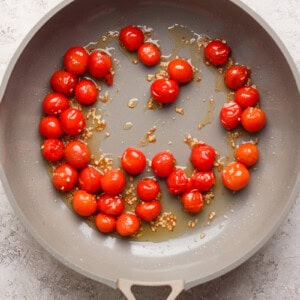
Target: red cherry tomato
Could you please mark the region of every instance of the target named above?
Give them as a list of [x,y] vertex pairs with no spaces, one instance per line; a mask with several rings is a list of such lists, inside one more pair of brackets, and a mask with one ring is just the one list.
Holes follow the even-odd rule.
[[105,214],[110,215],[116,216],[120,215],[123,211],[125,206],[125,202],[123,198],[119,195],[111,196],[107,194],[102,194],[98,199],[98,207],[99,211]]
[[230,67],[226,70],[224,79],[226,86],[230,88],[231,89],[236,90],[240,88],[246,84],[248,79],[250,75],[250,71],[247,67],[239,65],[235,65]]
[[119,169],[115,169],[111,170],[107,171],[109,172],[104,173],[101,179],[101,187],[103,191],[109,195],[113,196],[118,194],[121,193],[124,188],[126,183],[126,179],[124,173]]
[[91,216],[92,215],[96,212],[97,208],[97,204],[96,197],[93,195],[83,190],[76,190],[73,196],[72,203],[73,210],[79,215],[85,217]]
[[62,94],[58,93],[49,93],[43,100],[42,107],[45,114],[52,116],[56,116],[60,114],[63,110],[67,109],[69,106],[68,98]]
[[75,96],[80,103],[84,105],[90,105],[94,103],[97,99],[98,95],[98,90],[95,84],[95,83],[90,80],[83,79],[76,85],[75,90]]
[[243,144],[242,144],[236,149],[235,154],[235,159],[239,162],[243,164],[247,167],[253,166],[257,161],[259,157],[259,151],[257,147],[257,146],[252,143],[245,143]]
[[125,237],[130,236],[134,234],[139,230],[140,226],[140,222],[138,218],[134,213],[128,212],[124,212],[117,218],[116,227],[118,234]]
[[93,167],[89,166],[88,166],[81,170],[81,171],[79,175],[78,182],[78,184],[81,189],[86,191],[90,193],[94,193],[98,192],[101,188],[101,182],[102,174],[98,170]]
[[250,174],[247,168],[242,164],[238,162],[233,162],[231,163],[225,167],[222,173],[222,179],[225,186],[229,189],[235,191],[237,191],[245,187],[248,183],[250,179]]
[[207,171],[197,171],[192,174],[191,179],[191,190],[195,189],[201,192],[205,192],[211,189],[215,182],[215,179],[214,172],[211,170]]
[[138,50],[140,46],[144,43],[144,34],[141,29],[134,25],[130,25],[121,29],[121,30],[119,34],[119,39],[121,43],[126,49],[130,51],[134,51]]
[[64,155],[66,162],[75,168],[82,168],[86,166],[89,162],[91,158],[91,154],[89,149],[87,145],[84,143],[78,140],[74,140],[72,141],[71,141],[65,146]]
[[106,53],[106,52],[99,50],[94,50],[90,55],[89,63],[88,65],[88,69],[91,75],[96,78],[104,78],[110,73],[112,66],[112,61],[111,56]]
[[173,171],[175,163],[175,159],[173,155],[170,151],[162,151],[158,153],[152,158],[151,166],[153,171],[156,176],[161,177],[166,177]]
[[60,123],[61,121],[62,128],[64,132],[65,133],[71,136],[75,136],[81,133],[83,129],[84,129],[86,125],[86,121],[82,111],[76,108],[70,107],[62,112],[59,117]]
[[78,173],[77,170],[70,165],[68,164],[63,164],[57,167],[56,167],[53,173],[52,177],[53,185],[54,185],[56,189],[66,192],[72,190],[75,186],[77,182],[78,177]]
[[53,162],[58,161],[62,159],[64,154],[64,145],[60,139],[45,139],[41,147],[43,157],[48,161]]
[[228,60],[231,51],[230,47],[220,40],[215,39],[217,40],[213,40],[207,44],[204,50],[204,54],[206,59],[212,64],[216,66],[220,66],[225,64]]
[[67,50],[64,56],[64,63],[65,69],[69,72],[77,75],[81,75],[85,73],[87,69],[88,66],[89,56],[88,52],[82,47],[80,46],[74,46],[76,47],[72,47]]
[[167,71],[170,79],[174,80],[179,83],[186,83],[192,80],[193,76],[193,69],[189,62],[184,59],[180,58],[175,58],[177,59],[174,59],[168,64]]
[[140,61],[144,64],[148,66],[152,66],[158,64],[160,60],[161,56],[161,53],[159,49],[155,44],[151,43],[148,42],[141,45],[138,50],[138,57]]
[[151,178],[144,178],[138,182],[137,187],[136,186],[137,193],[140,199],[144,201],[148,201],[155,200],[158,196],[160,191],[160,187],[158,183],[155,179]]
[[242,108],[246,108],[251,106],[255,106],[258,102],[259,98],[259,93],[257,89],[253,87],[249,86],[245,86],[236,90],[234,97],[235,102],[239,104]]
[[207,171],[212,169],[214,164],[215,156],[215,149],[209,145],[208,145],[204,143],[199,143],[194,145],[191,152],[190,159],[194,167],[199,171]]
[[187,176],[184,171],[184,170],[176,168],[170,173],[170,174],[167,178],[167,182],[166,180],[168,190],[171,194],[176,195],[182,194],[183,193],[187,190],[189,182],[189,180]]
[[156,79],[152,84],[150,88],[151,90],[151,94],[154,100],[156,100],[158,103],[167,104],[174,102],[177,98],[179,94],[179,90],[180,90],[178,83],[176,81],[169,79],[161,78],[163,79]]
[[242,111],[242,109],[239,104],[238,104],[234,102],[228,102],[230,103],[225,103],[221,109],[219,117],[220,119],[220,121],[223,127],[229,130],[236,128],[240,123]]
[[116,219],[114,216],[102,214],[103,213],[98,213],[95,219],[95,224],[98,230],[103,233],[109,233],[114,231],[116,227]]
[[135,212],[136,214],[141,220],[149,222],[153,220],[160,214],[162,209],[160,201],[156,200],[152,200],[154,201],[140,202],[136,207]]
[[200,212],[203,208],[203,203],[204,205],[202,194],[197,190],[192,190],[194,191],[185,192],[181,197],[181,202],[186,211],[190,213],[196,213]]
[[40,133],[43,137],[50,138],[57,138],[61,137],[62,133],[62,127],[59,120],[55,117],[51,116],[46,116],[40,121],[39,128]]
[[136,175],[142,173],[146,165],[146,158],[143,152],[138,149],[130,147],[123,152],[121,159],[121,164],[123,169],[128,173],[132,175]]
[[53,90],[56,92],[69,96],[73,94],[75,87],[77,83],[77,77],[76,75],[63,70],[59,70],[55,72],[54,72],[50,80],[50,84]]
[[243,112],[241,116],[241,123],[244,129],[249,132],[253,133],[258,132],[265,126],[266,120],[266,115],[264,111],[257,107],[247,107]]

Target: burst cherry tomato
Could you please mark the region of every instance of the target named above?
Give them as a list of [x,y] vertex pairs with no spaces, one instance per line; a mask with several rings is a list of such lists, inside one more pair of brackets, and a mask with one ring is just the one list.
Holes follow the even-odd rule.
[[200,212],[203,208],[203,203],[204,205],[202,194],[197,190],[192,190],[194,191],[185,192],[181,197],[181,202],[186,211],[190,213],[196,213]]
[[109,233],[114,231],[116,226],[116,219],[115,217],[110,215],[106,215],[102,213],[98,213],[95,219],[95,224],[97,228],[100,232],[107,233]]
[[250,179],[250,174],[247,168],[242,164],[238,162],[233,162],[231,163],[225,167],[222,173],[222,179],[225,186],[229,189],[235,191],[237,191],[245,187],[248,183]]
[[204,143],[199,143],[194,145],[191,152],[190,159],[194,167],[199,171],[207,171],[212,169],[214,164],[215,156],[215,149],[209,145],[208,145]]
[[259,151],[257,147],[257,146],[252,143],[245,143],[243,144],[242,144],[236,149],[235,154],[235,159],[239,162],[243,164],[247,167],[253,166],[257,161],[259,157]]
[[81,170],[81,171],[79,175],[78,182],[78,184],[81,189],[86,191],[90,193],[94,193],[98,192],[101,188],[101,182],[102,174],[98,170],[93,167],[89,166],[88,166]]
[[154,201],[140,202],[136,207],[135,212],[138,217],[142,220],[149,222],[156,218],[161,212],[161,205],[160,201],[156,200],[152,200]]
[[152,66],[158,64],[160,60],[161,54],[159,49],[155,44],[151,43],[145,43],[141,45],[138,50],[138,57],[140,61],[144,64],[148,66]]
[[71,141],[65,146],[64,155],[66,162],[75,168],[82,168],[86,166],[89,162],[91,158],[91,154],[89,149],[87,145],[84,143],[78,140],[74,140],[72,141]]
[[76,190],[73,196],[72,202],[72,206],[74,210],[77,214],[81,216],[86,217],[93,215],[96,212],[97,208],[97,204],[96,197],[93,195],[83,190]]
[[253,87],[249,86],[245,86],[236,90],[234,97],[235,102],[239,104],[242,108],[246,108],[251,106],[255,106],[257,103],[259,99],[259,93],[257,89]]
[[138,149],[130,147],[123,152],[121,159],[121,164],[123,169],[128,173],[132,175],[136,175],[141,173],[144,169],[146,165],[146,158],[143,152]]
[[112,72],[109,72],[105,77],[105,83],[109,86],[113,85],[114,80],[114,76]]
[[75,87],[77,83],[77,77],[76,75],[63,70],[59,70],[55,72],[54,73],[50,80],[50,84],[53,90],[56,92],[69,96],[73,94]]
[[151,166],[153,171],[156,176],[161,177],[166,177],[173,171],[175,162],[175,159],[173,155],[170,151],[162,151],[158,153],[152,158]]
[[168,190],[171,194],[178,195],[183,193],[187,190],[189,182],[189,180],[187,176],[184,171],[184,170],[177,168],[175,168],[170,174],[167,178],[167,186]]
[[247,107],[243,112],[241,116],[241,123],[244,129],[249,132],[254,133],[259,131],[265,126],[266,120],[266,115],[264,111],[257,107]]
[[116,216],[120,215],[123,211],[125,206],[125,202],[123,198],[119,195],[111,196],[107,194],[102,194],[98,199],[98,207],[99,211],[105,214],[110,215]]
[[239,104],[238,104],[234,102],[228,102],[230,103],[225,103],[221,109],[219,117],[220,119],[220,121],[223,126],[224,127],[229,130],[236,128],[240,123],[242,111],[242,109]]
[[151,88],[151,94],[154,100],[155,100],[159,103],[166,104],[174,102],[177,98],[179,94],[179,90],[180,90],[178,83],[176,81],[169,79],[161,78],[163,79],[156,79],[152,84],[150,90]]
[[71,136],[75,136],[81,133],[83,129],[84,129],[86,125],[86,121],[82,111],[76,108],[70,107],[62,112],[59,117],[59,119],[61,123],[63,131],[67,134]]
[[80,46],[74,46],[76,47],[72,47],[67,50],[64,56],[64,65],[67,71],[74,74],[79,75],[83,75],[86,71],[88,66],[89,56],[88,52],[82,47]]
[[231,51],[230,47],[220,40],[215,39],[217,40],[213,40],[207,44],[204,50],[204,54],[206,59],[212,64],[217,66],[224,65],[227,61]]
[[68,98],[62,94],[58,93],[49,93],[43,100],[42,107],[45,114],[52,116],[56,116],[60,114],[63,110],[67,109],[69,106]]
[[139,230],[140,226],[140,222],[138,218],[134,213],[128,212],[124,212],[117,218],[116,227],[117,232],[122,236],[126,237],[134,234]]
[[226,86],[230,88],[231,89],[236,90],[240,88],[245,85],[250,75],[250,71],[247,67],[239,65],[235,65],[230,67],[226,70],[224,79],[225,81]]
[[193,76],[193,69],[189,62],[184,59],[180,58],[175,58],[177,59],[174,59],[168,64],[167,71],[170,79],[174,80],[179,83],[186,83],[192,80]]
[[43,137],[50,138],[57,138],[61,137],[62,133],[62,128],[61,124],[57,118],[53,116],[46,116],[40,121],[39,128],[40,133]]
[[64,154],[64,145],[60,139],[45,139],[41,147],[43,157],[47,160],[51,162],[53,162],[58,161],[62,159]]
[[63,164],[57,167],[56,167],[53,173],[52,177],[53,185],[54,185],[56,189],[66,192],[72,190],[75,186],[77,182],[78,177],[78,173],[77,170],[70,165],[68,164]]
[[75,96],[80,103],[86,105],[90,105],[94,103],[97,99],[98,95],[98,90],[96,86],[91,80],[83,79],[76,85],[75,90]]
[[137,193],[140,199],[144,201],[148,201],[155,200],[158,196],[160,191],[160,187],[158,183],[155,179],[151,178],[144,178],[138,182],[137,187],[136,186]]
[[207,171],[197,171],[192,174],[191,179],[191,184],[192,190],[195,189],[201,192],[205,192],[211,189],[215,182],[215,179],[214,172],[211,170]]
[[126,182],[125,176],[123,172],[119,169],[114,169],[112,170],[107,171],[109,172],[104,173],[101,179],[101,187],[103,191],[109,195],[113,196],[118,194],[124,189]]
[[106,53],[106,52],[99,50],[94,50],[90,55],[89,63],[88,65],[88,69],[91,75],[96,78],[104,78],[110,73],[112,66],[112,61],[111,56]]
[[119,39],[121,43],[127,50],[132,51],[137,51],[139,48],[144,42],[144,34],[141,29],[134,25],[130,25],[121,29],[120,33],[119,34]]

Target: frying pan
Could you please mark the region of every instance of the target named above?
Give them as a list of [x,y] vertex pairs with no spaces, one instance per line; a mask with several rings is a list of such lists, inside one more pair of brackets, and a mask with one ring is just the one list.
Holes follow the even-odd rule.
[[[26,38],[16,53],[4,78],[0,96],[0,145],[1,179],[12,205],[32,234],[57,259],[78,272],[113,287],[119,287],[128,297],[132,297],[130,289],[133,284],[146,285],[171,285],[171,299],[183,289],[187,289],[221,275],[236,267],[257,251],[275,231],[286,215],[299,191],[299,175],[300,162],[298,137],[299,133],[299,77],[291,60],[284,47],[264,22],[238,1],[145,1],[88,1],[65,1],[49,13]],[[61,56],[72,45],[86,45],[106,32],[119,29],[131,23],[143,25],[153,28],[153,38],[159,40],[164,53],[178,54],[188,57],[189,52],[178,48],[168,29],[175,24],[184,25],[189,31],[227,40],[232,49],[235,60],[251,67],[253,80],[260,90],[262,106],[268,117],[267,127],[259,134],[260,161],[252,173],[251,184],[241,192],[234,194],[219,187],[217,197],[200,218],[200,224],[193,229],[187,229],[180,235],[170,235],[167,240],[153,242],[129,240],[101,235],[75,215],[62,200],[62,196],[53,189],[40,152],[40,140],[37,128],[41,114],[41,101],[49,90],[48,79],[54,71],[61,67]],[[214,146],[222,153],[229,153],[225,131],[217,125],[218,111],[225,99],[225,90],[217,91],[216,72],[200,64],[202,80],[194,89],[184,85],[177,105],[185,108],[183,118],[174,112],[174,106],[154,112],[143,110],[143,104],[129,113],[126,105],[128,100],[135,97],[141,102],[146,100],[149,85],[144,75],[153,71],[130,63],[130,58],[116,48],[118,71],[115,78],[115,86],[109,92],[112,98],[104,109],[110,132],[110,139],[103,140],[97,145],[105,151],[119,156],[128,145],[135,145],[150,127],[157,126],[157,142],[149,145],[143,149],[148,157],[160,150],[168,148],[175,154],[178,164],[185,165],[190,150],[183,142],[183,137],[190,134]],[[214,98],[213,123],[200,130],[195,126],[205,115],[209,98]],[[216,216],[209,226],[205,226],[207,220],[205,214],[215,210]],[[132,130],[124,131],[122,127],[127,120],[134,124]],[[200,233],[205,233],[205,238],[200,238]]]

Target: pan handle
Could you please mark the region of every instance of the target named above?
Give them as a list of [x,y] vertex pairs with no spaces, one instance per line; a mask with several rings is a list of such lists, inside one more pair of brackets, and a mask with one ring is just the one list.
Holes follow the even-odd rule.
[[134,300],[136,299],[131,289],[133,285],[144,286],[169,286],[171,287],[171,291],[166,300],[175,300],[176,298],[184,288],[184,282],[183,280],[179,280],[160,282],[150,282],[138,281],[134,282],[130,280],[124,279],[119,279],[117,283],[117,286],[120,291],[126,296],[127,300]]

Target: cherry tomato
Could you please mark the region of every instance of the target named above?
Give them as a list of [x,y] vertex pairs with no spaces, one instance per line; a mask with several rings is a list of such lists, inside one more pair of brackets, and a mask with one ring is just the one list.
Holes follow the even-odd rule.
[[85,217],[91,216],[92,215],[96,212],[97,208],[97,204],[96,197],[93,195],[83,190],[76,190],[73,196],[72,203],[73,210],[79,215]]
[[157,101],[158,103],[167,104],[174,102],[177,98],[179,94],[180,89],[178,84],[176,81],[169,79],[161,78],[163,79],[156,79],[152,84],[150,88],[153,99]]
[[138,204],[137,205],[135,211],[136,214],[141,220],[149,222],[153,220],[160,214],[162,209],[160,201],[156,200],[152,200],[154,201],[141,202]]
[[247,107],[243,112],[241,116],[241,123],[244,129],[249,132],[254,133],[259,131],[265,126],[266,120],[266,115],[264,111],[257,107]]
[[95,224],[97,228],[100,232],[107,233],[109,233],[114,231],[116,227],[116,219],[114,216],[108,215],[102,213],[98,213],[95,219]]
[[193,69],[189,62],[184,59],[180,58],[176,58],[171,61],[168,65],[167,70],[170,79],[171,79],[179,83],[186,83],[192,80],[193,76]]
[[247,167],[253,166],[257,161],[259,157],[259,151],[257,147],[257,146],[252,143],[245,143],[243,144],[242,144],[236,149],[235,154],[235,159],[239,162],[243,164]]
[[142,173],[146,165],[146,158],[143,152],[138,149],[130,147],[123,152],[121,159],[121,164],[123,169],[128,173],[132,175],[136,175]]
[[221,122],[222,126],[229,130],[236,128],[240,123],[242,111],[242,109],[239,104],[238,104],[234,102],[228,102],[230,103],[225,103],[221,109],[219,117]]
[[197,171],[192,174],[191,179],[191,190],[195,189],[201,192],[205,192],[211,189],[215,182],[215,179],[214,172],[211,170],[207,171]]
[[69,106],[68,98],[62,94],[58,93],[49,93],[43,100],[42,107],[45,114],[52,116],[56,116],[60,114],[63,110],[67,109]]
[[102,194],[98,199],[98,207],[99,211],[105,214],[110,215],[116,216],[120,215],[123,211],[125,206],[125,202],[123,198],[119,195],[111,196],[107,194]]
[[242,164],[238,162],[232,162],[225,167],[222,173],[222,179],[225,186],[229,189],[235,191],[237,191],[245,187],[248,183],[250,179],[250,174],[247,168]]
[[103,191],[109,195],[113,196],[119,194],[124,188],[126,183],[126,179],[124,173],[119,169],[113,169],[103,174],[103,175],[101,179],[101,187]]
[[83,47],[79,46],[74,46],[76,47],[72,47],[67,50],[64,56],[64,63],[65,69],[69,72],[77,75],[81,75],[85,73],[87,69],[89,60],[89,55],[88,53]]
[[53,185],[54,185],[56,189],[66,192],[72,190],[75,186],[77,182],[78,177],[78,173],[77,170],[70,165],[68,164],[63,164],[57,167],[56,167],[53,173],[52,177]]
[[147,43],[142,44],[138,49],[138,57],[140,61],[144,64],[148,66],[152,66],[158,64],[160,60],[161,56],[161,53],[159,49],[155,44],[147,42]]
[[245,85],[250,75],[250,71],[247,67],[239,65],[235,65],[230,67],[226,70],[224,79],[226,86],[230,88],[231,89],[236,90],[240,88]]
[[167,182],[166,180],[168,190],[171,194],[178,195],[183,193],[187,190],[189,182],[189,180],[187,176],[184,171],[184,170],[177,168],[175,168],[170,174],[167,178]]
[[64,154],[64,146],[63,142],[59,139],[54,139],[50,138],[52,139],[45,139],[41,147],[43,157],[48,161],[54,162],[62,159]]
[[98,95],[98,90],[95,84],[90,80],[83,79],[76,85],[75,90],[75,96],[80,103],[84,105],[90,105],[94,103],[97,99]]
[[81,189],[86,191],[90,193],[94,193],[98,192],[101,188],[101,182],[102,174],[98,170],[93,167],[89,166],[88,166],[81,170],[81,171],[79,175],[78,182],[78,184]]
[[40,133],[43,137],[50,138],[57,138],[61,137],[62,133],[62,127],[60,122],[59,119],[53,116],[46,116],[40,121],[39,128]]
[[75,136],[81,133],[83,129],[84,129],[86,125],[86,121],[82,111],[76,108],[70,107],[62,112],[59,117],[60,123],[61,121],[62,128],[64,132],[65,133],[71,136]]
[[242,108],[246,108],[251,106],[255,106],[258,102],[259,98],[259,93],[257,89],[253,87],[249,86],[245,86],[236,90],[234,97],[235,102],[239,104]]
[[94,50],[90,55],[89,63],[88,65],[88,69],[91,75],[96,78],[104,78],[110,73],[112,66],[112,61],[111,56],[106,53],[106,52],[99,50]]
[[204,54],[206,59],[212,64],[217,66],[224,65],[227,61],[231,51],[230,47],[220,40],[216,39],[217,40],[213,40],[207,44],[204,50]]
[[207,171],[212,169],[214,164],[215,156],[215,149],[209,145],[208,145],[204,143],[199,143],[194,145],[191,152],[190,159],[194,167],[199,171]]
[[158,196],[160,191],[160,187],[158,183],[155,179],[151,178],[144,178],[138,182],[137,187],[136,186],[137,193],[140,199],[144,201],[148,201],[155,200]]
[[162,151],[158,153],[152,158],[151,166],[153,171],[156,176],[161,177],[166,177],[173,171],[175,163],[175,159],[173,155],[170,151]]
[[181,202],[186,211],[190,213],[196,213],[200,212],[203,208],[203,203],[204,205],[202,194],[197,190],[191,190],[193,191],[185,192],[181,197]]
[[59,70],[55,72],[54,72],[50,80],[50,84],[53,90],[56,92],[69,96],[73,94],[75,87],[77,83],[77,77],[76,75],[63,70]]
[[138,50],[140,46],[144,43],[144,34],[141,29],[134,25],[130,25],[121,29],[121,30],[119,34],[119,39],[121,43],[126,49],[130,51],[134,51]]
[[117,232],[122,236],[126,237],[132,235],[138,231],[140,227],[140,222],[138,218],[134,213],[128,212],[124,212],[117,218],[116,227]]
[[65,146],[64,155],[66,162],[75,168],[82,168],[86,166],[89,162],[91,158],[91,154],[89,149],[87,145],[84,143],[78,140],[74,140],[72,141],[71,141]]

